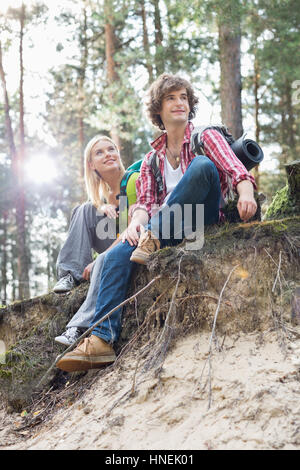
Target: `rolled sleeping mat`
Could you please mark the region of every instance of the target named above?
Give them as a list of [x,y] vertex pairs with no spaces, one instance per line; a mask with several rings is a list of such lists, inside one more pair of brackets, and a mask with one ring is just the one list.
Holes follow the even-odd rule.
[[264,154],[261,148],[254,140],[248,139],[244,139],[245,133],[243,135],[232,144],[231,143],[231,148],[235,154],[243,164],[246,168],[249,171],[261,162],[264,158]]
[[[191,143],[192,151],[197,155],[204,155],[203,141],[201,140],[202,134],[206,129],[214,129],[221,133],[225,138],[235,154],[244,165],[248,171],[249,171],[263,160],[264,156],[263,152],[260,146],[254,141],[250,139],[244,139],[246,132],[238,139],[234,142],[232,135],[228,131],[226,127],[222,125],[218,126],[207,126],[195,127],[192,133],[191,138]],[[226,129],[226,133],[224,133],[224,129]]]

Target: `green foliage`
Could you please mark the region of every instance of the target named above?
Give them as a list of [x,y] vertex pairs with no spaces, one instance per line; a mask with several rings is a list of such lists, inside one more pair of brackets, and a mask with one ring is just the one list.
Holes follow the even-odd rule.
[[265,215],[265,220],[278,219],[299,214],[300,214],[300,208],[299,203],[297,204],[296,200],[292,197],[290,193],[289,187],[290,186],[286,185],[276,193]]

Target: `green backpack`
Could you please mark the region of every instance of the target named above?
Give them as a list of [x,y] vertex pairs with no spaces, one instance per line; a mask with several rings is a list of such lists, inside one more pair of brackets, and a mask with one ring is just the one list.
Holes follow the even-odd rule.
[[[135,186],[135,182],[140,172],[140,169],[144,159],[140,159],[128,167],[124,174],[120,184],[120,196],[127,196],[128,200],[128,206],[135,203],[136,199]],[[159,167],[159,160],[156,152],[153,151],[148,163],[152,170],[158,187],[158,192],[161,192],[163,189],[163,181],[161,173]],[[129,178],[134,174],[136,174],[136,178]],[[135,201],[133,199],[135,195]]]

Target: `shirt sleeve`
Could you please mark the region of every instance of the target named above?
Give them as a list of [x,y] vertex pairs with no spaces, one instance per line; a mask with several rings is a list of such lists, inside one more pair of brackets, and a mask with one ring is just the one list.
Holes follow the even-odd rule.
[[159,208],[158,204],[155,178],[152,169],[148,164],[148,154],[142,164],[140,170],[140,174],[136,181],[136,188],[137,200],[135,204],[130,207],[129,212],[130,217],[132,217],[134,212],[138,209],[142,209],[146,211],[151,219],[152,214]]
[[202,137],[205,152],[213,162],[219,170],[227,174],[232,180],[232,186],[235,192],[237,184],[244,180],[249,180],[253,185],[255,190],[257,188],[254,177],[250,174],[242,163],[234,153],[224,137],[219,132],[214,129],[208,129],[203,132]]

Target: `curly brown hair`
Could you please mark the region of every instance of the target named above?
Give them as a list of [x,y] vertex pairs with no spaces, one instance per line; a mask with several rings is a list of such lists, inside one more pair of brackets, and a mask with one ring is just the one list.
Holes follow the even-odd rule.
[[165,129],[164,125],[161,119],[160,114],[163,98],[168,92],[185,88],[187,92],[188,100],[190,109],[189,120],[194,118],[196,113],[196,106],[199,100],[195,95],[194,91],[190,83],[186,80],[176,75],[164,73],[158,77],[156,81],[151,85],[148,91],[148,99],[146,102],[146,107],[148,115],[152,123],[161,130]]

